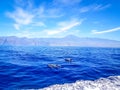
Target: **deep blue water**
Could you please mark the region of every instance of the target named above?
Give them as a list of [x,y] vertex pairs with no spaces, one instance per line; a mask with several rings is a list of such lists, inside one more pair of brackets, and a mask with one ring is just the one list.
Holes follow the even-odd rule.
[[[50,85],[68,83],[72,83],[76,81],[77,80],[95,80],[100,78],[103,77],[105,78],[111,76],[116,76],[120,75],[120,48],[90,48],[84,47],[86,48],[80,47],[20,47],[4,46],[0,46],[0,89],[9,89],[7,90],[15,89],[21,89],[42,88],[50,86]],[[49,64],[57,64],[62,66],[59,68],[51,68],[47,66]],[[65,61],[65,58],[71,58],[73,61],[71,63]]]

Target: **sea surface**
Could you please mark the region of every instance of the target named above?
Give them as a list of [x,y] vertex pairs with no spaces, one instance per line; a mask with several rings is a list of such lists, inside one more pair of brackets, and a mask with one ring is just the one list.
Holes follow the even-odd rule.
[[[33,89],[54,90],[120,90],[120,48],[100,48],[80,47],[37,47],[31,46],[27,47],[19,46],[14,47],[12,46],[0,46],[0,90],[12,90],[29,89]],[[58,68],[54,67],[52,68],[48,66],[50,64],[55,64],[59,66]],[[71,58],[73,62],[68,62],[64,60],[67,58]]]

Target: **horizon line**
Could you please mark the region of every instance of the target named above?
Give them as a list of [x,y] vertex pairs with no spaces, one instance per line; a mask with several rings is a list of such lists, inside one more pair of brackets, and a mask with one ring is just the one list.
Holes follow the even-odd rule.
[[120,41],[120,40],[110,39],[104,38],[92,37],[81,37],[74,35],[69,35],[61,37],[24,37],[26,36],[22,37],[18,36],[14,36],[10,35],[12,36],[0,36],[0,38],[5,37],[12,37],[21,38],[34,39],[50,39],[48,38],[56,39],[54,38],[58,39],[67,38],[68,36],[72,36],[78,38],[84,38],[97,39],[102,39],[107,40]]

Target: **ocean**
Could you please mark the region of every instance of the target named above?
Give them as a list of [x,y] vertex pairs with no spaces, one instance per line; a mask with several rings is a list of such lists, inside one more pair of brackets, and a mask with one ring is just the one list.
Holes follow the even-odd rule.
[[[120,48],[100,48],[94,47],[96,48],[90,47],[49,47],[29,46],[0,46],[0,90],[21,90],[30,89],[51,90],[120,90]],[[70,62],[65,60],[69,58],[73,61]],[[56,67],[51,67],[48,65],[56,65],[54,66]]]

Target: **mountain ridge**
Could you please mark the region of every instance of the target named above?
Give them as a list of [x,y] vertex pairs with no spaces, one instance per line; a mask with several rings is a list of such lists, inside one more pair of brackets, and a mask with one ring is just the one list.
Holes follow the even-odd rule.
[[5,45],[20,46],[74,46],[89,47],[120,47],[120,41],[105,39],[97,38],[81,37],[83,38],[75,36],[74,35],[70,35],[62,38],[32,38],[22,37],[10,36],[6,36],[0,37],[0,45]]

